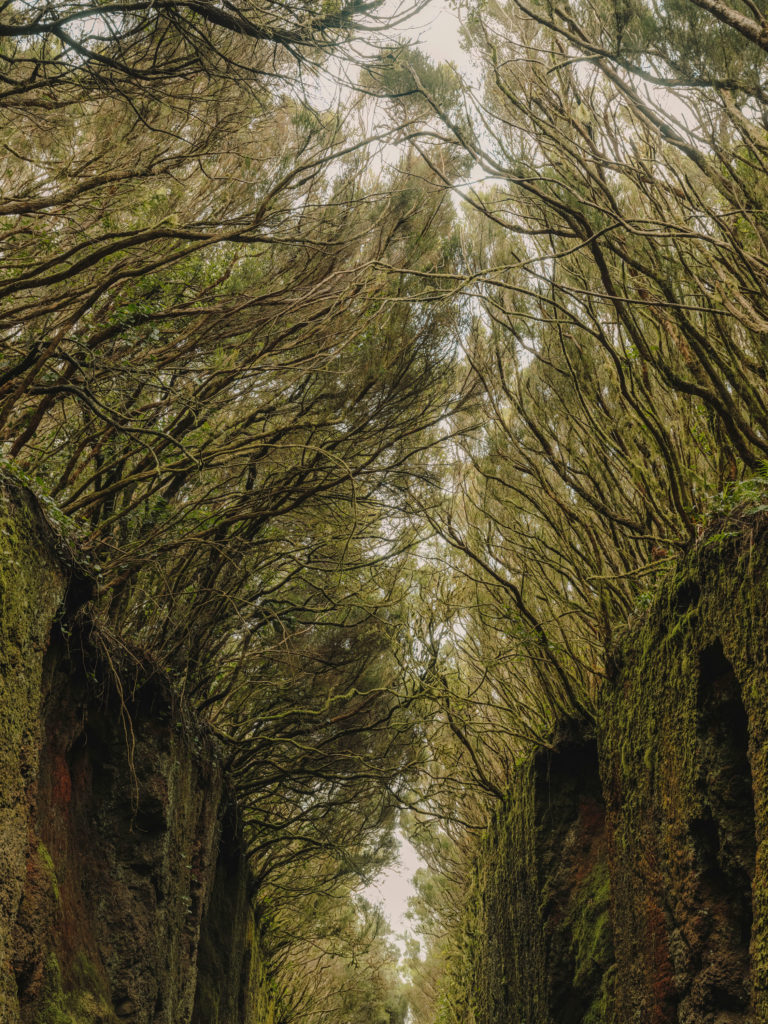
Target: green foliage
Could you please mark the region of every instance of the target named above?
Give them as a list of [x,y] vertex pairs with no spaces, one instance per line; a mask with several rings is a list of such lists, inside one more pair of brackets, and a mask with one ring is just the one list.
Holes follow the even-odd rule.
[[[768,282],[756,283],[765,262],[766,155],[762,137],[766,98],[759,80],[766,46],[755,23],[681,0],[654,10],[640,2],[560,7],[510,2],[473,5],[465,30],[483,85],[463,82],[463,99],[435,100],[430,117],[439,116],[441,138],[467,154],[492,184],[464,189],[460,268],[476,314],[464,327],[464,350],[481,392],[481,413],[471,427],[459,416],[445,497],[428,511],[440,539],[428,551],[432,574],[417,609],[414,663],[432,716],[427,733],[453,790],[441,797],[442,813],[479,828],[489,801],[503,792],[521,750],[542,741],[563,714],[593,714],[616,639],[637,608],[649,605],[668,570],[703,536],[711,546],[728,544],[742,508],[762,509],[768,403],[764,334]],[[454,117],[461,102],[483,131],[469,136]]]
[[398,953],[388,939],[389,930],[379,911],[361,898],[338,890],[332,897],[316,892],[308,909],[315,923],[315,928],[296,943],[289,952],[293,974],[285,977],[280,996],[280,1011],[289,1017],[308,1015],[319,1022],[337,1024],[405,1024],[407,1009],[406,989],[397,971]]
[[363,71],[360,81],[361,86],[389,99],[413,115],[417,113],[428,117],[436,109],[456,113],[461,101],[461,82],[455,69],[445,63],[435,64],[420,50],[403,45],[382,51],[373,65]]
[[[459,251],[456,217],[440,171],[412,147],[383,171],[376,142],[365,139],[363,102],[351,94],[336,110],[325,109],[316,78],[327,58],[378,21],[374,8],[354,3],[238,5],[225,13],[117,6],[95,24],[77,3],[53,2],[31,32],[21,8],[13,14],[2,49],[7,71],[0,110],[5,142],[0,169],[6,186],[0,216],[5,248],[0,284],[0,442],[10,475],[35,492],[60,541],[97,578],[98,592],[85,613],[109,660],[120,649],[136,667],[151,664],[169,680],[176,696],[222,748],[242,814],[251,870],[268,914],[278,984],[287,987],[318,926],[310,910],[318,890],[334,901],[334,914],[359,914],[350,893],[392,857],[395,813],[424,755],[395,654],[403,631],[412,552],[426,531],[407,517],[437,482],[433,453],[447,432],[445,416],[465,400],[454,362],[462,302],[433,274],[450,271]],[[337,966],[350,1018],[401,1019],[404,1011],[391,948],[380,938],[361,973]],[[0,589],[10,633],[26,598],[15,582],[22,545],[10,536]],[[83,1009],[52,969],[45,1013],[54,1020]],[[457,97],[455,75],[420,63],[430,86]],[[25,727],[26,704],[6,706],[16,734]],[[55,872],[41,850],[40,857],[55,890]],[[381,128],[381,141],[398,133],[390,122]],[[88,36],[88,53],[73,41]]]
[[58,880],[54,863],[48,850],[44,843],[40,842],[37,848],[37,854],[44,868],[56,902],[60,903],[60,893]]

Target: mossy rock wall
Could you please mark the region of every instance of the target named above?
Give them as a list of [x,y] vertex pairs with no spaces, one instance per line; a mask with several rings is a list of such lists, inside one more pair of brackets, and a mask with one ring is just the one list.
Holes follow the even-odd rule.
[[734,527],[705,539],[662,589],[649,613],[629,633],[601,696],[599,711],[600,758],[608,811],[617,963],[617,996],[625,1024],[754,1024],[768,1020],[768,705],[768,536],[764,526],[747,518]]
[[15,1024],[19,1020],[14,968],[15,944],[14,930],[27,879],[30,845],[29,834],[34,810],[42,732],[43,668],[54,618],[65,596],[67,576],[52,552],[34,503],[23,491],[0,482],[0,1021]]
[[5,1024],[241,1024],[272,1024],[274,998],[262,952],[246,860],[216,749],[193,725],[166,681],[137,658],[106,649],[86,615],[73,615],[73,572],[56,553],[56,543],[30,494],[10,485],[0,491],[0,850],[0,1020]]
[[614,1024],[612,984],[613,945],[609,911],[610,891],[605,823],[594,733],[583,723],[566,723],[551,750],[540,750],[518,768],[507,796],[490,826],[475,865],[462,932],[454,950],[440,1014],[442,1024],[509,1024],[514,1021],[529,1024]]
[[224,821],[211,896],[203,919],[199,949],[197,985],[192,1024],[272,1024],[275,1019],[276,993],[267,969],[267,964],[261,955],[260,924],[254,913],[250,892],[251,883],[246,861],[242,854],[234,808],[230,807]]
[[551,750],[538,750],[520,765],[478,851],[460,934],[453,943],[438,1024],[734,1024],[764,1024],[768,1019],[768,531],[763,514],[739,513],[728,526],[705,537],[660,588],[649,607],[630,624],[602,690],[595,722],[562,726]]

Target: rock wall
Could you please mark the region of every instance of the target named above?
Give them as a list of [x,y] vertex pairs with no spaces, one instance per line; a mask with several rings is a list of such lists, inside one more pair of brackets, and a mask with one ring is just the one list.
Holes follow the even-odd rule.
[[489,1024],[758,1024],[768,1020],[768,534],[764,511],[742,512],[706,536],[631,627],[613,662],[594,722],[562,726],[550,750],[540,750],[521,765],[480,851],[441,1016],[445,1022]]
[[[35,840],[32,828],[39,762],[43,689],[43,667],[54,618],[66,594],[67,576],[52,552],[52,545],[43,539],[40,519],[31,500],[21,491],[11,501],[6,490],[0,493],[0,852],[0,1019],[13,1024],[18,1020],[17,989],[13,967],[17,946],[23,939],[16,926],[23,896],[28,885],[28,867]],[[34,885],[35,864],[29,870]]]
[[273,1000],[263,960],[247,869],[233,807],[213,745],[193,729],[165,681],[129,652],[110,651],[85,620],[73,613],[87,582],[68,566],[29,493],[5,482],[0,490],[0,850],[0,1021],[16,1024],[272,1024]]
[[617,994],[626,1024],[744,1024],[768,1020],[768,662],[768,533],[759,517],[720,530],[701,543],[677,575],[665,583],[649,615],[636,626],[617,659],[600,704],[601,763],[609,820],[617,965]]
[[594,732],[586,723],[568,722],[561,729],[552,749],[538,751],[519,767],[508,795],[489,828],[475,866],[461,941],[453,959],[453,975],[441,1015],[446,1022],[470,1021],[476,1024],[545,1024],[610,1024],[613,1020],[613,943],[609,912],[608,843]]

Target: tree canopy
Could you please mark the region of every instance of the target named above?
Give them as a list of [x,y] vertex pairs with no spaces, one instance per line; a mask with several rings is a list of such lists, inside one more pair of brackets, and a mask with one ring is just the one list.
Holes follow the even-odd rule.
[[410,956],[415,1020],[453,1019],[438,984],[472,847],[527,744],[546,741],[559,717],[591,713],[615,639],[674,559],[696,541],[717,509],[760,494],[768,449],[765,13],[750,1],[731,6],[712,0],[462,3],[459,7],[473,76],[430,59],[398,34],[421,4],[384,7],[380,0],[291,4],[181,0],[102,3],[8,0],[0,15],[0,438],[4,470],[27,480],[98,586],[87,611],[105,642],[121,644],[155,663],[220,745],[240,806],[259,899],[272,918],[274,962],[284,980],[286,1018],[360,1024],[404,1019],[403,989],[377,912],[359,901],[355,890],[392,857],[399,820],[427,859],[414,910],[432,944],[427,961]]

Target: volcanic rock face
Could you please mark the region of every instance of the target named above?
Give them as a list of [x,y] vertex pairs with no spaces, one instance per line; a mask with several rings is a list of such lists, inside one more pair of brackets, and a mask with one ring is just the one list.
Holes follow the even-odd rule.
[[664,588],[653,610],[625,645],[600,704],[601,767],[607,800],[617,967],[617,1005],[626,1024],[749,1024],[767,1019],[765,866],[766,746],[768,691],[765,685],[768,624],[765,620],[765,567],[768,545],[764,536],[743,544],[739,536],[727,548],[703,546]]
[[539,751],[518,769],[506,800],[489,829],[473,877],[466,923],[466,950],[459,987],[466,999],[464,1013],[479,1024],[504,1024],[511,1021],[597,1024],[612,1019],[613,942],[609,911],[608,842],[594,731],[584,721],[564,723],[552,748]]
[[44,665],[53,620],[66,592],[66,576],[41,536],[32,504],[21,496],[13,503],[6,497],[0,504],[0,852],[0,1018],[14,1024],[18,1017],[14,963],[18,958],[18,948],[28,946],[33,937],[19,929],[19,910],[26,891],[45,889],[47,864],[33,846],[35,804],[41,742],[41,717]]
[[477,862],[465,919],[465,954],[454,968],[452,997],[461,1014],[482,1024],[751,1024],[768,1020],[768,577],[768,533],[750,527],[701,544],[662,587],[649,611],[630,626],[601,692],[595,721],[564,723],[549,749],[536,752],[518,768],[508,795],[492,823]]
[[250,894],[248,871],[215,749],[192,728],[165,682],[133,657],[109,651],[83,619],[73,614],[72,575],[62,563],[30,496],[8,487],[1,493],[0,574],[0,856],[0,1019],[6,1024],[156,1024],[269,1022],[271,1006]]

